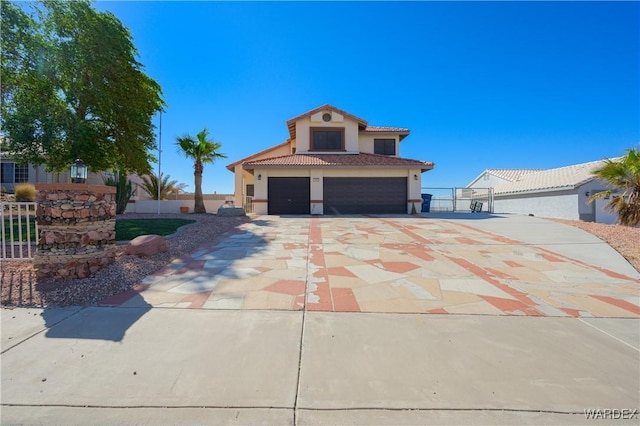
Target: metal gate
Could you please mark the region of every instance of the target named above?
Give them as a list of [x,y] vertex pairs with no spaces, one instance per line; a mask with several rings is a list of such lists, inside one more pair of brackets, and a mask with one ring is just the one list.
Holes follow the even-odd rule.
[[38,225],[35,218],[37,203],[23,202],[2,202],[0,206],[0,218],[2,225],[0,232],[1,238],[0,257],[0,261],[9,260],[31,260],[35,255],[35,250],[39,234]]
[[493,203],[494,201],[493,188],[473,188],[451,187],[422,187],[420,193],[432,195],[429,208],[429,212],[484,212],[493,213]]

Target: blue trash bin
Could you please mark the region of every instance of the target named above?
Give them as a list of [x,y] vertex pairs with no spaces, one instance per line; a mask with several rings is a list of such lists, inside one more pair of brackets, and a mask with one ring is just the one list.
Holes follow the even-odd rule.
[[430,203],[432,198],[432,194],[421,194],[422,200],[421,212],[430,212]]

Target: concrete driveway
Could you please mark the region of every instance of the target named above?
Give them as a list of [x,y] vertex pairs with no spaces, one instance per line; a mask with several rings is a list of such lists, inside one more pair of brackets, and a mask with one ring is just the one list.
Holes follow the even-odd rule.
[[55,309],[2,309],[1,424],[611,424],[638,424],[640,384],[639,274],[605,243],[577,229],[537,218],[476,216],[295,218],[257,217],[238,232],[196,252],[140,285],[137,290],[103,301],[102,306]]
[[353,312],[420,313],[637,318],[640,314],[639,273],[609,246],[590,234],[566,225],[530,217],[456,214],[437,217],[258,217],[241,227],[239,232],[179,260],[154,276],[146,278],[135,292],[101,301],[102,305],[129,307],[138,306],[215,309],[266,309]]

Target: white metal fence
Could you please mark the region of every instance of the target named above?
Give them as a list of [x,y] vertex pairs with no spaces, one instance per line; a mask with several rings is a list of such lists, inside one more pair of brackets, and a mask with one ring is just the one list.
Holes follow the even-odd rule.
[[[472,188],[450,187],[446,188],[428,187],[424,187],[420,189],[424,199],[426,195],[430,195],[429,212],[486,212],[493,213],[493,188]],[[471,209],[475,206],[475,210]]]
[[2,223],[0,230],[1,241],[0,254],[0,261],[9,260],[29,260],[33,259],[39,234],[38,225],[35,218],[37,203],[33,202],[1,202],[0,219]]

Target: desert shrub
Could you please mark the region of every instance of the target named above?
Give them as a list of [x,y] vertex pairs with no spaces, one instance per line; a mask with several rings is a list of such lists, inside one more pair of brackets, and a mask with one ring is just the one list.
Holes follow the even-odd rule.
[[123,214],[131,197],[133,196],[135,191],[133,190],[131,181],[127,179],[127,174],[121,170],[115,173],[112,177],[104,177],[104,185],[116,187],[116,214]]
[[33,184],[16,184],[14,188],[15,198],[17,202],[34,202],[36,199],[36,190]]

